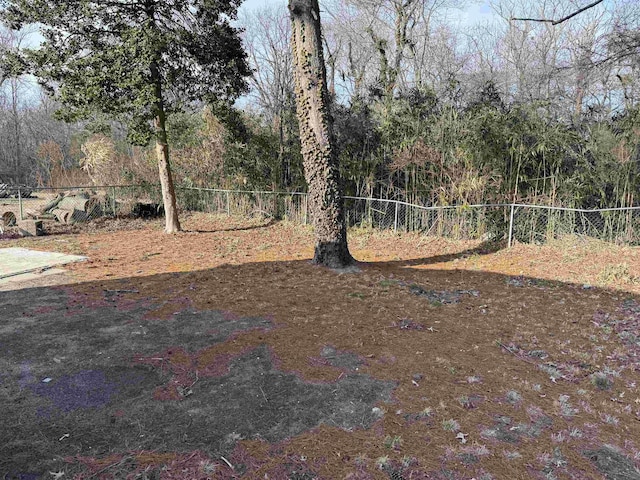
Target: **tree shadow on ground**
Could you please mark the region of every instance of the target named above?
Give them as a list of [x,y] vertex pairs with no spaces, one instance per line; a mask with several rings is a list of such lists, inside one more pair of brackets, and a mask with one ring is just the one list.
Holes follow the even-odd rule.
[[[635,344],[627,333],[640,317],[638,302],[619,293],[533,279],[524,280],[498,274],[455,270],[421,270],[407,267],[456,259],[459,255],[414,260],[363,264],[361,274],[345,275],[312,265],[307,261],[249,263],[196,271],[106,280],[49,288],[24,289],[0,293],[0,400],[4,429],[0,455],[0,472],[7,478],[45,478],[48,471],[112,477],[162,464],[166,470],[185,468],[180,459],[199,459],[193,475],[216,472],[213,478],[233,478],[267,472],[274,478],[374,478],[381,473],[392,478],[464,478],[455,472],[486,473],[502,478],[596,475],[612,462],[593,461],[593,453],[610,444],[627,463],[623,470],[628,473],[638,446],[621,440],[619,425],[624,425],[624,439],[640,438],[640,427],[626,407],[632,391]],[[600,388],[591,380],[594,373],[602,372],[613,386]]]
[[267,222],[256,225],[244,226],[240,227],[236,227],[217,229],[206,230],[196,229],[186,229],[182,232],[189,233],[201,233],[205,234],[210,233],[229,232],[248,231],[250,230],[265,229],[275,224],[279,221],[271,217]]
[[498,242],[492,241],[488,241],[482,243],[475,247],[459,251],[454,253],[442,255],[437,255],[415,259],[374,262],[392,267],[412,267],[416,266],[450,262],[455,260],[467,258],[476,255],[487,255],[495,253],[506,248],[506,242],[502,241]]

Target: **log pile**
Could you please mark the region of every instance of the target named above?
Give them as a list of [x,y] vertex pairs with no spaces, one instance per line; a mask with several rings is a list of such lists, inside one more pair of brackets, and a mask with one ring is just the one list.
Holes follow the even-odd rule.
[[32,218],[52,218],[63,224],[71,224],[85,222],[91,219],[104,214],[103,205],[108,205],[108,198],[104,197],[92,195],[86,192],[65,192],[59,194],[53,199],[41,208],[37,210],[27,210],[26,214]]
[[[140,218],[153,218],[164,215],[163,205],[147,201],[127,201],[115,203],[114,198],[107,195],[89,191],[67,191],[60,193],[45,204],[39,207],[26,208],[22,213],[25,220],[54,220],[60,223],[68,225],[85,222],[106,215],[127,212],[133,217]],[[17,225],[17,207],[13,205],[12,210],[4,212],[0,211],[0,226],[8,227]]]
[[17,221],[16,216],[13,212],[9,211],[3,213],[0,217],[0,222],[1,226],[12,227],[10,226],[15,226]]

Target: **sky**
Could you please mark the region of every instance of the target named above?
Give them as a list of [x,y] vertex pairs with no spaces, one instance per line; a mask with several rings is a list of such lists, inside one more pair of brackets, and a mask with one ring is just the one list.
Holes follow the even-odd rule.
[[[482,22],[491,18],[493,14],[488,1],[479,1],[475,2],[468,2],[471,4],[459,13],[459,18],[462,24],[471,25]],[[285,0],[245,0],[240,7],[240,12],[254,10],[265,6],[278,5],[284,5],[288,2]]]
[[[459,21],[464,25],[473,25],[477,23],[482,22],[491,18],[493,14],[488,1],[478,1],[470,3],[468,7],[460,11],[459,16]],[[245,0],[240,7],[240,13],[246,12],[270,5],[286,5],[287,0]],[[31,78],[24,79],[27,83],[32,84],[27,90],[37,93],[35,86],[35,79]],[[37,98],[26,98],[23,100],[27,103],[37,102]]]

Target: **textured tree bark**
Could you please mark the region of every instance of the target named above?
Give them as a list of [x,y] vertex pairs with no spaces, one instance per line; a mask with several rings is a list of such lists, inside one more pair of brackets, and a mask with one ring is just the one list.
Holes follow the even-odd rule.
[[308,202],[314,228],[316,242],[315,246],[314,263],[333,268],[343,268],[355,262],[348,249],[346,227],[338,164],[332,129],[332,121],[328,110],[329,104],[325,67],[322,49],[318,0],[288,0],[292,24],[292,48],[294,68],[295,92],[305,175],[308,186]]
[[171,171],[169,159],[169,151],[166,132],[166,121],[162,98],[162,89],[157,66],[153,65],[151,69],[152,80],[155,84],[156,101],[154,122],[156,143],[155,147],[162,193],[165,218],[165,233],[176,233],[180,231],[181,227],[178,219],[175,192]]

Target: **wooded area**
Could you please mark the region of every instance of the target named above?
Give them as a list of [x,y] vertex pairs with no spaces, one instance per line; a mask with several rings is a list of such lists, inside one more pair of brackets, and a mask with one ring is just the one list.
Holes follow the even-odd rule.
[[[638,77],[640,62],[640,8],[634,1],[607,0],[558,25],[513,18],[560,19],[593,2],[509,0],[492,1],[493,15],[488,23],[471,25],[459,19],[459,10],[467,3],[450,0],[330,0],[321,4],[324,52],[340,168],[346,194],[400,199],[421,204],[455,204],[516,201],[590,208],[637,204],[640,119]],[[244,45],[252,71],[249,94],[233,107],[224,102],[190,102],[186,111],[169,116],[167,128],[177,184],[301,191],[306,189],[295,105],[289,12],[284,6],[247,12],[241,18]],[[23,183],[60,186],[89,183],[114,184],[158,181],[154,155],[150,147],[131,147],[125,124],[102,116],[69,125],[53,120],[54,103],[22,79],[4,76],[0,98],[0,173]],[[2,31],[3,46],[18,46],[26,41],[29,32]]]

